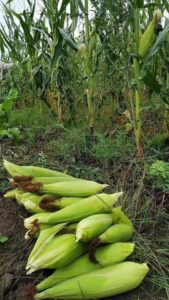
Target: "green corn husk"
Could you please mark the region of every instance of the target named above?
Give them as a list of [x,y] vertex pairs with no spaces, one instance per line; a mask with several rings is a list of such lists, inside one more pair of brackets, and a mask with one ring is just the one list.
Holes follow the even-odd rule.
[[57,208],[61,209],[73,204],[86,198],[76,197],[61,197],[60,199],[56,199],[54,203],[54,206]]
[[30,229],[33,227],[33,224],[35,220],[39,223],[44,223],[55,224],[63,222],[67,222],[72,223],[77,222],[81,220],[86,217],[93,215],[93,214],[106,213],[111,211],[113,205],[118,201],[119,197],[123,195],[122,191],[121,193],[110,194],[112,195],[105,194],[101,194],[95,195],[77,202],[61,210],[54,213],[44,213],[36,214],[26,219],[25,218],[24,224],[25,228]]
[[69,233],[75,233],[77,228],[78,223],[71,223],[73,224],[68,224],[65,226],[65,230]]
[[27,200],[26,198],[23,202],[23,204],[26,210],[31,213],[35,214],[36,213],[40,213],[45,211],[38,206],[40,205],[35,204],[35,202],[31,200],[28,198]]
[[65,234],[57,237],[53,237],[46,245],[41,248],[41,252],[39,249],[38,258],[37,256],[28,260],[28,263],[26,267],[26,270],[28,270],[27,274],[30,274],[37,270],[42,269],[54,269],[63,267],[71,263],[80,256],[85,253],[86,249],[85,245],[81,243],[76,243],[74,234]]
[[52,275],[41,281],[36,287],[36,291],[41,291],[56,285],[57,284],[63,281],[94,271],[103,267],[109,266],[113,264],[119,263],[125,260],[134,250],[134,244],[132,243],[116,243],[110,245],[102,246],[97,249],[95,254],[96,260],[99,263],[93,263],[89,258],[87,254],[79,258],[71,264],[66,267],[60,269],[55,271]]
[[51,194],[49,197],[47,196],[42,197],[42,199],[40,205],[41,209],[42,207],[44,210],[46,205],[46,210],[52,209],[56,211],[60,209],[64,208],[79,201],[86,198],[74,197],[62,197],[51,200]]
[[31,264],[33,260],[34,260],[40,255],[38,254],[42,252],[45,247],[59,231],[63,229],[66,225],[66,223],[62,223],[43,230],[39,232],[41,233],[40,234],[29,256],[27,264]]
[[102,243],[108,243],[123,242],[128,241],[131,239],[133,232],[133,226],[131,220],[122,212],[121,207],[117,207],[112,210],[113,221],[114,225],[110,226],[105,232],[98,237],[99,242]]
[[[40,213],[47,212],[49,208],[47,207],[41,208],[40,205],[41,202],[44,197],[48,198],[49,200],[54,201],[52,195],[47,195],[39,196],[39,195],[27,192],[23,192],[22,190],[17,190],[15,193],[17,200],[22,205],[26,208],[25,209],[34,214],[36,213]],[[53,206],[52,207],[53,209]]]
[[25,208],[27,210],[32,213],[40,213],[45,211],[39,207],[39,204],[41,200],[41,196],[39,196],[35,194],[28,193],[24,193],[21,198],[21,202]]
[[34,177],[32,181],[32,183],[41,183],[45,185],[47,184],[51,184],[59,182],[72,181],[78,180],[81,181],[82,179],[75,178],[70,176],[65,176],[67,177],[63,176],[59,176],[55,177]]
[[100,299],[124,293],[133,289],[139,286],[147,274],[149,269],[146,263],[140,264],[132,262],[124,262],[108,267],[76,277],[63,282],[57,285],[42,292],[38,293],[34,296],[34,300],[47,299],[67,299],[72,300],[79,299]]
[[112,214],[113,223],[115,224],[119,223],[119,224],[121,223],[126,224],[132,227],[133,227],[131,220],[123,213],[122,208],[123,207],[115,207],[114,209],[113,207]]
[[[31,238],[33,238],[37,239],[40,234],[40,232],[46,229],[48,229],[54,226],[51,224],[45,224],[41,223],[43,224],[39,224],[37,228],[36,226],[32,232],[32,230],[28,230],[25,235],[25,239],[27,239],[27,240]],[[75,223],[71,224],[68,224],[64,226],[65,227],[61,229],[59,233],[60,234],[70,233],[74,233],[76,232],[77,224],[79,223]]]
[[102,234],[98,237],[99,243],[103,244],[106,243],[124,242],[129,241],[132,237],[133,231],[133,227],[132,227],[129,225],[121,223],[122,224],[117,224],[113,225],[110,227]]
[[17,191],[17,189],[12,189],[14,190],[11,190],[4,194],[4,198],[13,199],[15,198],[15,195]]
[[144,58],[150,48],[153,44],[155,40],[155,30],[156,22],[154,18],[149,24],[147,28],[144,32],[140,40],[139,45],[138,53],[141,58]]
[[97,215],[93,215],[80,221],[77,227],[76,234],[76,239],[77,241],[88,242],[94,238],[98,236],[111,226],[112,222],[113,222],[111,214],[101,214]]
[[19,166],[15,164],[11,163],[6,160],[4,160],[4,166],[7,171],[12,177],[19,176],[23,176],[40,177],[64,177],[66,178],[70,176],[67,174],[52,170],[44,168],[32,166]]
[[60,182],[53,184],[49,184],[43,185],[43,187],[41,189],[42,193],[47,193],[56,195],[60,196],[75,197],[88,197],[94,195],[98,193],[102,190],[108,186],[109,185],[104,184],[100,184],[93,181],[83,180],[74,180],[76,181]]
[[46,230],[44,229],[48,229],[54,226],[50,225],[51,224],[39,224],[39,225],[34,227],[34,230],[28,230],[25,235],[25,239],[28,240],[33,238],[37,239],[39,236],[41,231]]
[[22,198],[25,192],[23,190],[17,189],[15,193],[15,197],[18,204],[23,205],[22,200]]
[[[49,223],[49,218],[52,216],[50,215],[55,213],[47,213],[45,212],[43,213],[34,214],[33,216],[29,217],[24,220],[24,225],[26,229],[31,230],[34,228],[34,223],[38,224],[38,226],[41,224],[47,224],[49,225],[53,223]],[[54,224],[57,224],[57,221],[56,223]],[[60,222],[58,222],[58,223],[62,223]]]
[[96,49],[97,43],[97,33],[95,32],[91,34],[89,41],[89,56],[92,57],[92,54],[95,49]]

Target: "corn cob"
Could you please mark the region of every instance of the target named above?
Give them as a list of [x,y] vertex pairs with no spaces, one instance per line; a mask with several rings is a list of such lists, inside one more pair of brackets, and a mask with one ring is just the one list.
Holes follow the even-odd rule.
[[147,274],[149,269],[146,263],[140,264],[132,262],[124,262],[108,267],[76,277],[63,282],[40,293],[37,293],[34,297],[35,300],[46,299],[67,299],[71,300],[80,299],[103,299],[107,297],[117,295],[134,289],[139,286]]
[[[36,226],[39,226],[41,224],[49,224],[50,226],[49,219],[50,215],[51,217],[51,213],[40,213],[36,214],[30,217],[25,219],[24,222],[25,229],[26,228],[30,230],[33,230],[36,224]],[[62,222],[57,222],[60,223]],[[55,224],[57,224],[56,222]]]
[[94,239],[92,241],[89,248],[89,254],[91,259],[94,259],[94,254],[97,247],[101,244],[112,243],[121,242],[125,242],[130,240],[132,236],[133,232],[133,227],[132,223],[126,215],[121,211],[121,207],[116,207],[118,208],[114,208],[112,212],[113,220],[114,225],[111,226],[104,232],[101,235]]
[[108,228],[103,234],[99,236],[99,239],[101,243],[105,243],[124,242],[130,240],[132,236],[133,232],[133,227],[132,223],[126,215],[121,211],[121,207],[118,207],[113,209],[113,215],[114,219],[113,220],[115,224]]
[[47,184],[42,186],[41,191],[43,193],[47,193],[56,195],[60,196],[77,197],[86,197],[94,195],[98,193],[102,190],[108,186],[109,185],[104,184],[100,184],[92,181],[84,180],[77,181],[79,180],[75,181],[63,182],[52,184]]
[[[57,211],[57,209],[54,205],[56,196],[55,198],[53,195],[39,195],[27,192],[22,192],[22,190],[18,197],[20,202],[28,211],[32,213],[49,212]],[[16,194],[17,196],[17,191]],[[45,200],[44,202],[42,201]]]
[[73,204],[86,198],[76,197],[62,197],[58,200],[55,200],[55,203],[56,207],[60,208],[61,209]]
[[98,236],[106,230],[112,223],[113,222],[111,214],[101,214],[97,215],[93,215],[80,221],[77,227],[76,232],[76,239],[77,241],[88,242],[94,238]]
[[12,177],[17,176],[23,176],[40,177],[58,177],[65,177],[65,179],[68,177],[70,176],[64,173],[59,172],[44,168],[32,166],[19,166],[15,164],[11,163],[6,160],[4,160],[4,166],[7,171]]
[[95,32],[93,32],[90,37],[89,44],[89,57],[91,57],[93,52],[96,47],[97,39],[97,33]]
[[34,260],[40,255],[38,254],[42,252],[45,247],[52,239],[57,233],[65,227],[66,223],[62,223],[52,227],[45,229],[41,231],[39,236],[29,256],[28,260],[27,265],[31,264],[33,260]]
[[26,210],[27,210],[32,213],[40,213],[45,211],[39,207],[39,204],[41,200],[41,197],[40,196],[29,193],[24,193],[21,199],[21,201]]
[[119,197],[123,195],[122,191],[119,193],[115,193],[110,195],[106,194],[101,194],[95,195],[77,202],[73,204],[54,213],[44,213],[36,214],[26,219],[25,218],[24,224],[25,228],[30,229],[32,228],[35,221],[38,223],[44,223],[55,224],[63,222],[70,222],[72,223],[77,222],[81,220],[86,217],[90,216],[94,214],[104,213],[111,212],[112,206],[118,201]]
[[[76,230],[78,223],[73,223],[71,224],[67,224],[65,227],[65,232],[70,233],[75,233],[76,231]],[[64,229],[63,230],[64,232]]]
[[56,210],[64,208],[70,205],[82,200],[83,199],[85,198],[75,197],[65,197],[57,198],[55,197],[56,199],[53,198],[53,201],[51,198],[51,194],[48,198],[48,196],[44,196],[41,201],[40,203],[40,207],[45,209],[46,206],[46,208],[50,207],[53,208],[53,211]]
[[155,30],[156,22],[154,18],[149,24],[147,28],[143,34],[140,40],[139,45],[138,53],[141,58],[144,58],[150,48],[153,44],[155,40]]
[[39,183],[47,185],[45,184],[51,184],[59,182],[72,181],[78,180],[81,181],[82,179],[75,178],[70,176],[65,176],[67,177],[63,176],[59,176],[55,177],[35,177],[32,179],[32,183]]
[[37,255],[37,251],[36,253],[34,249],[34,256],[29,259],[26,268],[26,270],[28,270],[27,274],[30,274],[35,271],[41,269],[45,268],[54,269],[63,267],[71,263],[76,259],[82,255],[86,250],[86,246],[84,244],[75,242],[75,235],[73,234],[65,234],[57,237],[53,237],[47,242],[45,246],[41,247],[41,249],[38,248],[38,258]]
[[[46,229],[52,228],[54,226],[50,224],[42,224],[44,223],[40,224],[36,227],[35,225],[34,230],[28,230],[25,235],[25,239],[36,238],[40,235],[40,232]],[[77,224],[79,223],[71,223],[73,224],[68,224],[64,226],[60,231],[59,229],[59,235],[61,234],[70,233],[74,233],[76,232]]]
[[52,227],[52,225],[48,224],[38,224],[37,227],[35,223],[35,228],[34,226],[33,230],[28,230],[25,235],[25,239],[28,240],[31,238],[38,238],[40,234],[40,232],[46,229],[48,229]]
[[132,243],[114,243],[114,244],[103,246],[98,248],[96,251],[95,255],[97,263],[95,263],[91,262],[87,254],[86,254],[79,258],[71,264],[65,267],[55,271],[52,275],[45,279],[36,286],[36,290],[39,291],[49,288],[63,281],[94,271],[103,267],[109,266],[113,264],[119,263],[125,260],[134,250],[134,244]]
[[99,239],[99,243],[103,244],[106,243],[124,242],[128,241],[131,239],[133,232],[133,228],[129,225],[121,223],[122,224],[117,224],[113,225],[107,229],[104,233],[100,235],[98,239]]
[[87,53],[86,45],[83,43],[79,46],[79,51],[80,57],[83,57],[81,58],[86,57]]
[[15,197],[15,196],[17,189],[12,189],[14,190],[11,190],[4,194],[4,198],[14,199]]
[[22,190],[17,189],[15,193],[15,197],[18,204],[23,205],[22,200],[22,198],[25,192]]
[[119,223],[123,223],[128,225],[132,227],[133,226],[131,220],[125,215],[121,209],[123,208],[121,207],[115,207],[114,209],[113,207],[112,214],[113,223],[115,224]]

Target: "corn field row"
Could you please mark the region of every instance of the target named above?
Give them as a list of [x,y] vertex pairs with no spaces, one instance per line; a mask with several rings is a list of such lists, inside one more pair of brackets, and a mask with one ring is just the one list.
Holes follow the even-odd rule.
[[168,14],[169,6],[168,1],[160,0],[153,2],[140,0],[114,2],[110,1],[91,1],[87,0],[53,1],[42,0],[41,7],[36,14],[36,1],[27,1],[27,8],[20,13],[15,10],[11,0],[3,4],[4,22],[1,23],[0,30],[1,70],[1,95],[2,111],[10,110],[11,105],[4,106],[5,96],[12,90],[18,91],[15,97],[15,107],[21,107],[23,102],[26,107],[38,102],[41,110],[42,101],[56,118],[57,122],[63,126],[69,123],[80,126],[80,116],[88,127],[90,136],[94,135],[94,129],[98,126],[101,115],[108,119],[125,116],[126,126],[135,135],[136,150],[139,157],[143,156],[143,148],[142,137],[144,133],[144,112],[148,110],[147,106],[152,106],[151,98],[156,98],[160,103],[160,108],[163,112],[163,124],[164,132],[168,131],[169,89],[169,27]]

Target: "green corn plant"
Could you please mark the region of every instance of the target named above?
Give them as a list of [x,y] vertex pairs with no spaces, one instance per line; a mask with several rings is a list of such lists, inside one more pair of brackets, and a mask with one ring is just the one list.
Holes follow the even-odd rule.
[[94,25],[92,29],[93,30],[90,30],[91,26],[90,27],[89,12],[89,0],[85,0],[84,3],[84,7],[82,3],[82,1],[80,7],[82,11],[84,14],[85,26],[84,24],[85,30],[85,44],[81,44],[79,48],[79,53],[83,63],[85,72],[87,77],[87,84],[86,93],[88,112],[88,119],[89,135],[93,136],[94,132],[95,118],[95,102],[94,98],[95,90],[94,66],[94,63],[93,56],[97,46],[97,39],[96,26]]
[[[47,107],[51,108],[49,101],[48,103],[47,91],[55,84],[60,75],[58,71],[59,70],[60,62],[59,63],[61,57],[68,57],[70,53],[70,46],[77,51],[77,47],[69,37],[69,47],[67,41],[65,42],[63,35],[60,33],[59,28],[61,28],[65,34],[64,28],[66,25],[67,8],[70,3],[72,9],[77,9],[77,4],[74,8],[74,1],[50,1],[42,0],[42,11],[38,19],[35,18],[36,1],[27,1],[28,9],[19,14],[15,11],[7,4],[3,6],[5,14],[5,20],[8,30],[2,25],[0,29],[1,39],[3,42],[3,47],[8,49],[9,55],[14,63],[15,67],[15,75],[17,68],[18,80],[18,88],[21,94],[22,92],[22,86],[26,86],[34,100],[42,100],[46,103]],[[76,23],[74,19],[78,19],[72,12],[69,18],[72,22],[71,31],[75,30]],[[62,89],[63,82],[59,88],[60,94],[62,93]],[[67,64],[64,68],[64,71],[67,67]],[[60,115],[58,117],[60,121]],[[45,25],[48,23],[49,26]]]
[[155,32],[157,26],[160,22],[162,17],[162,14],[160,10],[156,10],[154,13],[152,21],[149,24],[146,29],[143,33],[141,37],[140,36],[140,29],[141,17],[140,10],[143,9],[144,5],[144,1],[136,1],[135,3],[134,16],[135,17],[134,22],[134,36],[135,50],[135,54],[133,59],[133,63],[135,83],[135,102],[134,123],[134,127],[136,147],[137,154],[138,158],[143,156],[143,150],[141,138],[141,129],[142,125],[141,114],[141,105],[142,93],[141,72],[141,66],[142,62],[155,42],[156,37]]

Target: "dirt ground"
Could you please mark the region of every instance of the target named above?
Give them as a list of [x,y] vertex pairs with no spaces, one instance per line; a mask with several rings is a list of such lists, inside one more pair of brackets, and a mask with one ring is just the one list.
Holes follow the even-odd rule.
[[[21,207],[13,200],[5,200],[2,196],[0,199],[0,230],[1,234],[6,236],[9,238],[7,242],[3,244],[0,244],[0,300],[24,300],[22,294],[22,290],[24,286],[31,285],[35,285],[45,276],[45,272],[37,272],[30,275],[26,275],[25,268],[26,262],[29,254],[33,246],[34,241],[27,241],[24,239],[25,231],[23,224],[23,219],[28,215],[26,211]],[[145,285],[142,286],[142,287],[132,292],[115,297],[110,299],[117,300],[159,300],[166,299],[162,295],[158,295]]]

